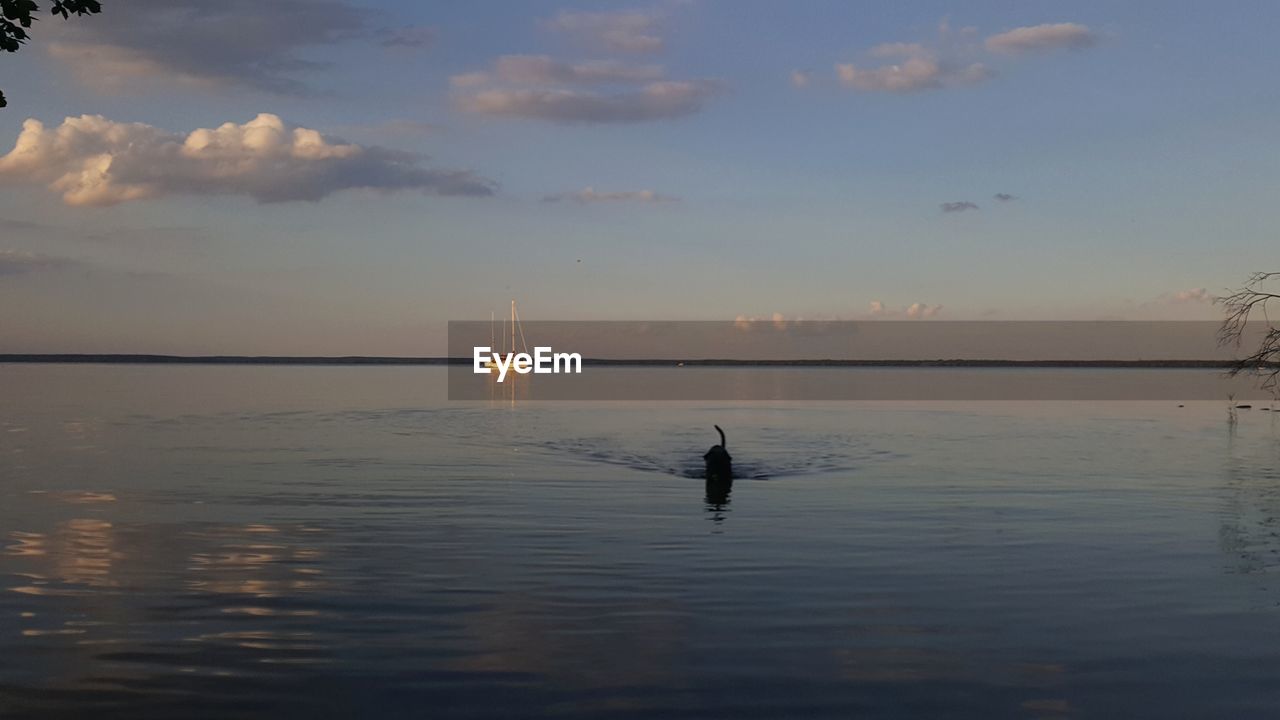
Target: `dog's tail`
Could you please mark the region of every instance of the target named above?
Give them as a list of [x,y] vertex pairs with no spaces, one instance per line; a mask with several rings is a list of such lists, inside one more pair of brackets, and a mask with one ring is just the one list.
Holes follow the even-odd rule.
[[721,442],[720,443],[721,447],[727,449],[727,445],[724,431],[717,425],[713,425],[718,432],[720,437]]

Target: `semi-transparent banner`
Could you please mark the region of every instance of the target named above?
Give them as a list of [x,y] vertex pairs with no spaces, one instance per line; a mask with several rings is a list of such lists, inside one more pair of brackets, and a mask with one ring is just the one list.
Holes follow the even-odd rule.
[[454,400],[732,400],[1192,400],[1255,401],[1272,399],[1256,375],[1227,376],[1233,361],[1255,350],[1266,328],[1260,324],[1247,328],[1239,344],[1219,342],[1219,322],[1204,322],[762,321],[454,321],[449,323],[449,399]]

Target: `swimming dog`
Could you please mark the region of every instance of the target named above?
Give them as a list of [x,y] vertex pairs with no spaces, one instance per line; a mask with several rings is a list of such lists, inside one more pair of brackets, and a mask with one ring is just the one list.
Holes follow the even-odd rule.
[[706,471],[706,477],[708,481],[716,480],[724,482],[732,482],[732,472],[731,457],[727,451],[724,431],[717,425],[713,425],[720,435],[720,444],[712,446],[704,456]]

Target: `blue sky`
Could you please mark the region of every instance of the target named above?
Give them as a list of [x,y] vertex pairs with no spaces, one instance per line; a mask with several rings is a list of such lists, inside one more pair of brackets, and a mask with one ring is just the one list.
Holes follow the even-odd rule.
[[29,47],[2,60],[9,105],[0,118],[0,352],[92,352],[414,354],[440,352],[446,320],[483,318],[515,296],[526,317],[545,319],[718,319],[747,317],[977,319],[1214,318],[1207,297],[1274,263],[1280,96],[1273,78],[1280,56],[1270,34],[1280,12],[1275,4],[994,2],[885,4],[835,2],[455,3],[304,1],[104,0],[103,16],[40,23]]

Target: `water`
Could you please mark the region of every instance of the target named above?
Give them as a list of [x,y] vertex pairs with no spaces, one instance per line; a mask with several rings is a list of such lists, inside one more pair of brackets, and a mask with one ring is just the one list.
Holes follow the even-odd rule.
[[[1119,402],[1105,403],[539,403],[510,406],[445,402],[443,368],[0,365],[0,717],[952,717],[957,718],[1274,717],[1280,702],[1280,415],[1244,409],[1232,428],[1224,403]],[[717,440],[711,424],[724,426],[739,475],[727,503],[708,504],[699,474],[700,453]]]

